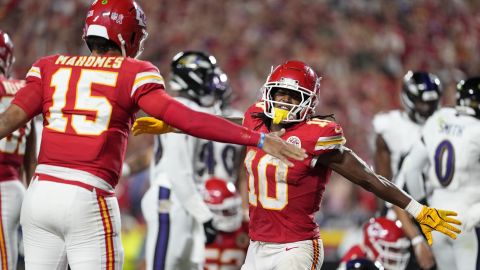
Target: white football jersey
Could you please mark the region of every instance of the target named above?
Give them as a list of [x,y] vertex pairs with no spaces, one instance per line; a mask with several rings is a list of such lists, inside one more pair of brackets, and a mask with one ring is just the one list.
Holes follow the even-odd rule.
[[[196,178],[200,180],[203,183],[210,178],[214,177],[222,179],[236,184],[238,176],[238,169],[241,164],[241,155],[243,150],[243,146],[239,145],[203,140],[198,140],[195,156],[196,158],[195,163],[195,170]],[[237,110],[229,109],[221,112],[222,117],[243,117],[243,113]]]
[[426,123],[422,133],[422,138],[428,152],[428,157],[430,165],[428,173],[428,178],[431,182],[434,188],[441,188],[449,190],[470,189],[479,189],[480,185],[480,120],[474,117],[460,114],[453,108],[442,108],[429,118]]
[[[152,159],[150,173],[150,177],[151,185],[159,185],[167,187],[171,186],[170,181],[175,181],[179,179],[192,179],[197,183],[198,181],[195,176],[195,172],[194,165],[196,158],[194,153],[199,140],[201,139],[184,134],[174,133],[169,133],[155,136],[154,149],[154,153]],[[210,113],[209,108],[201,107],[195,102],[185,98],[177,97],[175,99],[185,105],[194,110],[203,112]]]
[[417,176],[420,169],[429,164],[428,175],[428,182],[433,187],[433,191],[427,198],[429,205],[439,209],[447,209],[458,213],[457,218],[465,225],[470,225],[468,230],[466,226],[462,228],[462,232],[454,242],[443,234],[434,235],[434,240],[432,248],[439,269],[468,270],[478,269],[478,263],[477,258],[480,245],[478,237],[479,228],[478,217],[478,209],[480,202],[480,120],[474,117],[460,114],[453,108],[442,108],[428,119],[422,131],[422,140],[418,142],[407,158],[400,174],[406,178],[410,190],[418,189],[421,184]]
[[420,136],[422,126],[411,120],[406,112],[398,110],[393,110],[391,111],[377,114],[373,120],[373,126],[375,133],[381,135],[388,147],[390,151],[391,162],[390,166],[391,166],[392,175],[395,176],[402,164],[403,160],[409,152],[413,145]]

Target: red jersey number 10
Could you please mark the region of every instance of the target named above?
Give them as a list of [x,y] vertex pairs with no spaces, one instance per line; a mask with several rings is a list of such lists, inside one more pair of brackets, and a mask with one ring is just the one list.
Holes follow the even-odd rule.
[[[258,152],[255,150],[249,150],[246,155],[245,159],[245,163],[248,174],[249,205],[257,206],[257,201],[259,201],[264,209],[281,211],[288,203],[288,189],[287,180],[288,166],[280,160],[270,155],[264,155],[254,164],[254,160]],[[274,192],[274,196],[270,196],[273,192],[269,192],[269,185],[275,184]],[[274,173],[268,173],[266,169],[270,166],[274,167]],[[254,175],[257,175],[258,181],[258,187],[255,187]]]

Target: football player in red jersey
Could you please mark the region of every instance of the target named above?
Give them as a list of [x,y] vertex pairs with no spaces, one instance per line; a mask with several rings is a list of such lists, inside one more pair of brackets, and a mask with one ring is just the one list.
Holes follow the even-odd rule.
[[[16,269],[18,253],[18,230],[20,219],[20,210],[25,191],[25,187],[21,180],[24,178],[28,184],[36,166],[35,144],[36,140],[33,124],[30,122],[24,126],[16,130],[7,137],[0,140],[0,251],[0,269]],[[13,44],[8,34],[0,30],[0,111],[4,111],[10,104],[13,99],[15,94],[26,82],[13,79],[9,77],[14,60],[13,52],[14,48]]]
[[363,243],[355,245],[348,250],[341,260],[338,270],[346,269],[346,265],[348,261],[358,258],[367,259],[380,262],[383,267],[387,270],[404,270],[406,267],[410,256],[409,251],[410,242],[403,231],[399,221],[393,221],[383,217],[379,217],[377,218],[372,218],[363,226]]
[[[454,239],[460,230],[452,224],[461,225],[460,221],[453,218],[458,213],[428,207],[419,203],[382,176],[378,175],[351,150],[344,146],[345,140],[341,126],[335,122],[313,115],[319,96],[319,78],[312,68],[300,61],[288,61],[274,69],[268,77],[263,89],[263,101],[252,105],[244,115],[243,126],[262,132],[273,132],[285,129],[285,134],[281,136],[289,143],[305,149],[309,156],[302,161],[294,161],[291,167],[261,150],[248,147],[245,159],[245,164],[248,175],[248,191],[250,221],[249,234],[251,240],[244,265],[242,269],[276,270],[281,269],[320,269],[323,259],[323,247],[320,238],[318,225],[314,222],[314,213],[318,210],[325,187],[333,169],[352,182],[374,193],[382,199],[398,206],[413,216],[420,224],[422,231],[431,245],[433,230],[439,231]],[[164,133],[168,128],[149,129],[145,128],[144,133]],[[162,121],[151,119],[150,125],[163,127]],[[139,125],[138,130],[144,129]]]
[[92,54],[88,56],[76,56],[56,55],[40,58],[28,72],[25,85],[16,95],[12,103],[0,117],[0,139],[6,136],[41,112],[45,119],[38,165],[33,180],[26,193],[21,211],[21,222],[24,234],[26,269],[66,269],[67,262],[72,269],[122,269],[123,253],[120,241],[120,215],[117,202],[113,192],[120,173],[129,130],[135,114],[140,109],[192,135],[209,139],[258,147],[290,163],[289,158],[303,160],[305,155],[304,151],[286,143],[275,134],[267,134],[247,129],[211,115],[194,111],[172,99],[164,91],[164,81],[157,68],[149,62],[134,59],[142,52],[143,43],[147,36],[145,14],[134,0],[94,1],[87,14],[83,36]]
[[[251,240],[245,263],[242,269],[320,269],[323,259],[323,250],[318,227],[313,218],[315,212],[319,210],[321,199],[332,170],[386,200],[406,210],[422,224],[425,233],[431,240],[431,230],[439,230],[453,238],[461,231],[450,224],[461,223],[449,216],[456,213],[426,207],[414,200],[386,179],[372,171],[354,152],[344,146],[345,139],[340,125],[323,117],[315,117],[313,113],[319,97],[319,78],[312,68],[299,61],[288,61],[274,69],[268,77],[263,89],[263,102],[255,104],[248,109],[244,117],[244,126],[265,132],[287,129],[282,137],[288,142],[306,149],[308,156],[304,161],[294,161],[294,166],[289,168],[283,163],[260,150],[248,146],[245,163],[249,179],[249,202],[250,226],[249,233]],[[431,223],[427,218],[431,218],[436,221]]]
[[240,269],[244,261],[249,242],[248,231],[248,222],[242,222],[243,218],[240,195],[237,192],[234,184],[223,179],[215,178],[210,178],[205,183],[205,202],[214,215],[213,220],[213,225],[218,231],[214,242],[206,245],[206,255],[205,270],[231,270]]

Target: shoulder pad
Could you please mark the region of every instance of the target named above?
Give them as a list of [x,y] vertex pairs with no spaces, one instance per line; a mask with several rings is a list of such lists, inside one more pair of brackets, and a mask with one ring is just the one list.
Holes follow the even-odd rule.
[[306,140],[305,141],[304,148],[310,153],[314,155],[318,155],[327,150],[335,149],[339,148],[347,142],[344,136],[342,127],[334,121],[325,120],[321,119],[313,119],[306,122],[306,124],[302,126],[302,130],[303,136]]

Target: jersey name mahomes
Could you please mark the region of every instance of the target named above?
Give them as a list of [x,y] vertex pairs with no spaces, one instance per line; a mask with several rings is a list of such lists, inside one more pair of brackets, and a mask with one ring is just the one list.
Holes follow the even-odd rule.
[[60,65],[75,66],[79,67],[106,68],[112,68],[116,69],[120,68],[124,59],[123,57],[116,57],[94,56],[72,56],[74,57],[68,56],[60,55],[55,62],[55,64]]

